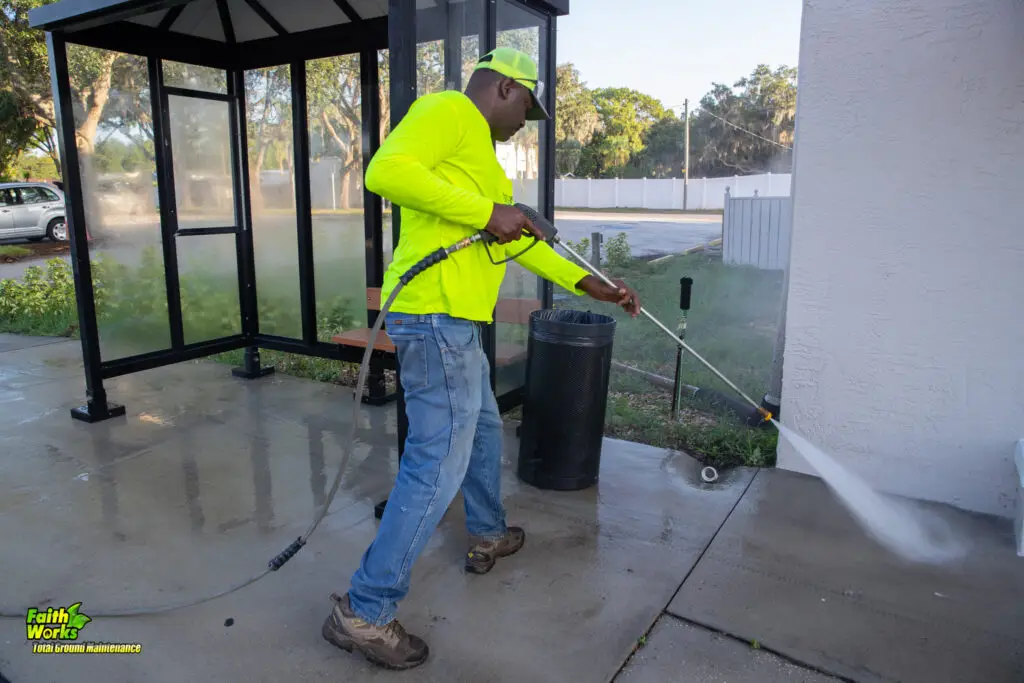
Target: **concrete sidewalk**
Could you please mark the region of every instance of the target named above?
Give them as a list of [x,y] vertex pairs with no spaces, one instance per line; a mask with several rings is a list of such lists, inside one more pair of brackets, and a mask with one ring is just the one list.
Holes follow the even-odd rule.
[[350,389],[277,375],[250,382],[233,378],[227,366],[196,361],[108,381],[110,399],[126,404],[128,416],[91,426],[71,420],[67,410],[81,402],[84,389],[78,341],[0,337],[0,535],[9,551],[0,556],[0,610],[67,606],[81,600],[83,614],[95,614],[79,641],[142,644],[142,654],[105,655],[33,654],[22,619],[0,619],[0,673],[12,682],[74,680],[81,681],[503,681],[810,681],[1017,681],[1023,680],[1024,580],[1009,522],[940,510],[972,531],[976,551],[963,566],[938,568],[903,565],[865,538],[817,480],[775,471],[732,470],[713,486],[700,484],[697,463],[684,454],[606,439],[599,486],[580,492],[545,492],[525,485],[514,476],[517,445],[510,425],[504,462],[509,521],[527,528],[527,546],[483,577],[462,572],[465,532],[461,500],[456,500],[414,570],[412,592],[399,613],[405,626],[429,640],[432,658],[423,667],[404,673],[381,671],[323,641],[319,632],[331,591],[342,591],[376,529],[372,506],[386,496],[395,473],[395,408],[361,408],[360,440],[333,506],[308,543],[285,567],[246,588],[200,605],[155,615],[121,618],[97,616],[107,608],[135,608],[199,599],[252,576],[307,528],[336,475],[351,408]]

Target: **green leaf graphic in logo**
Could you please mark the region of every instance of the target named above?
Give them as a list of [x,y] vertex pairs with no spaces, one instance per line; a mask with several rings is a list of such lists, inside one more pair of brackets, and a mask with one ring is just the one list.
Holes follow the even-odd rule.
[[83,613],[79,613],[79,608],[82,603],[80,602],[70,606],[67,610],[69,617],[69,621],[68,625],[72,628],[81,629],[92,620],[92,619]]

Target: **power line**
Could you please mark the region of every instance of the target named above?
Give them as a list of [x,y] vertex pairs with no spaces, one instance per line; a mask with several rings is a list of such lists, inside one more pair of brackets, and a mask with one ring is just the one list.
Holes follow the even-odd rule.
[[[769,143],[787,150],[792,150],[792,146],[788,146],[773,140],[767,138],[747,129],[741,127],[710,111],[702,108],[700,111],[707,114],[740,131]],[[677,105],[669,108],[672,109],[682,105]]]
[[788,150],[792,150],[792,147],[767,138],[730,122],[723,118],[705,109],[704,112],[730,126],[759,139]]

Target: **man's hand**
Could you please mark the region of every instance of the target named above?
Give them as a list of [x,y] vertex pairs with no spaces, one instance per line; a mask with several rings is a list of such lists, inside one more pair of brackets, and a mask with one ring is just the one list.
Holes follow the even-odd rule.
[[600,301],[615,303],[631,314],[635,318],[640,312],[641,305],[638,293],[620,280],[614,280],[616,286],[612,287],[596,276],[588,275],[577,283],[578,288],[584,291],[593,298]]
[[524,233],[530,233],[543,240],[545,235],[515,206],[495,203],[492,213],[485,230],[496,236],[499,244],[503,244],[520,239]]

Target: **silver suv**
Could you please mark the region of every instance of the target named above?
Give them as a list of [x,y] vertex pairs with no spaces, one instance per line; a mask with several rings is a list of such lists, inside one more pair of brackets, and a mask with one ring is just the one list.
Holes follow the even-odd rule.
[[45,238],[55,241],[63,242],[68,240],[68,233],[63,192],[55,186],[40,182],[0,183],[0,240],[11,238],[25,238],[35,241]]

